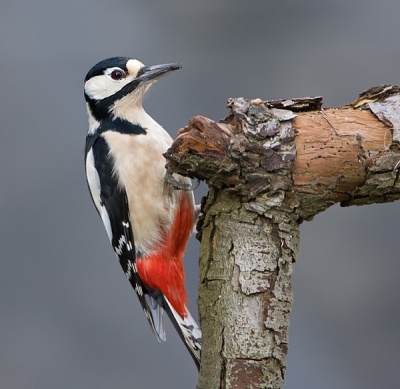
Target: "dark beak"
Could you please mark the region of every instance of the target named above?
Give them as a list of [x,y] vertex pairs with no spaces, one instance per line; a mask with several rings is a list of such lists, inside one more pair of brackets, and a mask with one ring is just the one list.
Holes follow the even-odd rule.
[[139,82],[145,82],[154,81],[164,76],[173,71],[178,70],[182,68],[182,64],[178,63],[172,63],[170,64],[165,64],[150,66],[145,66],[140,69],[136,77]]
[[113,95],[107,98],[103,99],[103,101],[109,101],[109,103],[104,103],[111,105],[116,101],[133,92],[139,85],[153,82],[167,74],[173,71],[181,69],[182,65],[179,63],[173,63],[169,64],[165,64],[152,66],[145,66],[140,69],[135,79],[134,79]]

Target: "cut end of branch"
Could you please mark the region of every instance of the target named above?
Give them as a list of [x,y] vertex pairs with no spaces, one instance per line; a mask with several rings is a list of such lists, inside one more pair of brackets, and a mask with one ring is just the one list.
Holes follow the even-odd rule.
[[293,202],[299,203],[297,211],[302,219],[309,219],[336,202],[346,205],[391,201],[399,197],[400,187],[398,180],[400,129],[400,87],[384,85],[363,91],[357,100],[341,108],[321,110],[322,98],[318,97],[284,100],[263,101],[259,99],[247,100],[240,98],[228,100],[229,113],[225,120],[218,123],[202,116],[194,116],[186,127],[180,130],[172,146],[165,154],[170,171],[206,181],[209,186],[226,189],[228,193],[236,194],[251,199],[265,192],[273,196],[277,190],[284,190]]

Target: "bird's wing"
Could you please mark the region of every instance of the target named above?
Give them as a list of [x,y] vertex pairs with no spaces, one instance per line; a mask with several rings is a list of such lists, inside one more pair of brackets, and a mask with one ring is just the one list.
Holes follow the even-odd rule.
[[142,307],[154,333],[159,341],[166,339],[163,318],[162,319],[163,309],[147,292],[140,278],[136,268],[136,252],[133,233],[129,217],[129,210],[127,196],[124,189],[118,185],[113,172],[113,163],[110,157],[110,151],[106,141],[100,134],[88,135],[86,143],[86,172],[88,185],[92,196],[93,201],[101,217],[114,250],[119,259],[119,261],[124,272],[137,294]]

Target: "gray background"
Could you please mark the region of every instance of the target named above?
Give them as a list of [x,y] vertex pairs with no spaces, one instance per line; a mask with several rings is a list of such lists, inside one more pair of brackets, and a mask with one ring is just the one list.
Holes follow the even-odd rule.
[[[400,0],[337,0],[333,1],[237,0],[86,0],[2,0],[0,15],[0,257],[0,389],[105,388],[195,388],[197,374],[193,363],[171,326],[167,328],[168,342],[158,344],[148,326],[137,299],[121,271],[89,196],[84,178],[83,153],[87,122],[82,90],[84,74],[99,60],[116,55],[132,56],[148,64],[181,61],[183,70],[164,79],[152,88],[145,103],[146,110],[173,135],[194,115],[201,114],[216,120],[225,117],[227,97],[272,99],[322,95],[326,106],[338,106],[353,100],[366,88],[384,83],[399,84]],[[398,226],[396,222],[400,207],[398,203],[347,209],[332,208],[302,226],[301,247],[293,278],[295,301],[291,324],[286,388],[362,389],[398,388],[400,333]],[[192,310],[196,314],[198,244],[193,238],[186,256],[187,281]],[[195,194],[199,201],[204,188]]]

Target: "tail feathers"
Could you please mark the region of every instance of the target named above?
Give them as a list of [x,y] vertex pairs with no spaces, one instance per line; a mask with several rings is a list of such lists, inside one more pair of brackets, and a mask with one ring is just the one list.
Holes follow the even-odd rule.
[[145,294],[145,299],[151,315],[152,316],[152,320],[149,318],[150,323],[153,331],[156,337],[159,342],[166,341],[165,327],[164,322],[163,316],[164,310],[151,295]]
[[191,355],[196,364],[197,368],[200,369],[201,345],[201,340],[202,334],[200,329],[198,325],[191,315],[189,311],[185,305],[187,317],[182,318],[175,310],[169,302],[167,298],[164,296],[166,303],[164,309],[166,310],[167,314]]

